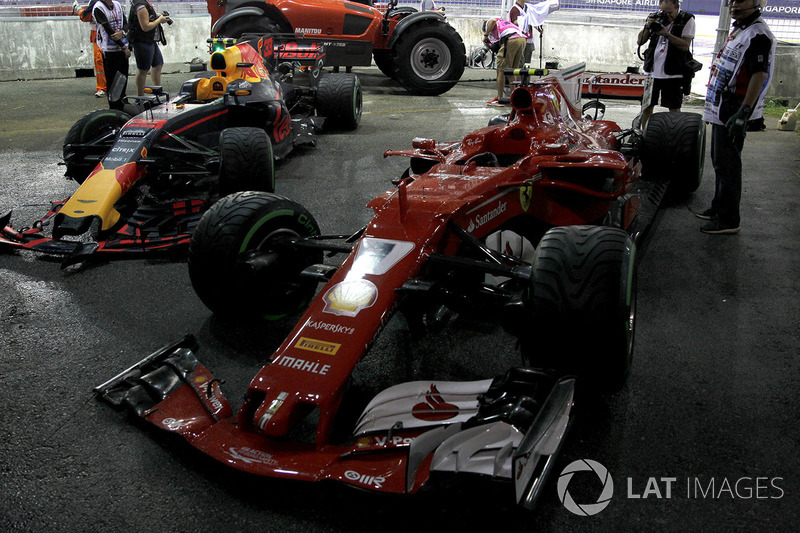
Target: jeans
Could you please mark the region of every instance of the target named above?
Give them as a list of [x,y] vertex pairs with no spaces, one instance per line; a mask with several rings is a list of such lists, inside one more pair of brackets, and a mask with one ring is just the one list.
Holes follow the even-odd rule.
[[715,213],[721,226],[730,227],[738,227],[740,223],[740,215],[739,210],[742,186],[742,166],[741,153],[743,146],[744,138],[734,139],[729,135],[727,129],[724,125],[712,124],[711,151],[711,157],[716,176],[714,197],[711,207]]

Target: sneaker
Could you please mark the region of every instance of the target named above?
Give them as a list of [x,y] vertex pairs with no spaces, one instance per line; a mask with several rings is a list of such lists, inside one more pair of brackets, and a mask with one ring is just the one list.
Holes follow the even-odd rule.
[[494,98],[486,102],[489,106],[501,107],[505,107],[505,104],[501,103],[497,97]]
[[97,98],[101,98],[106,96],[106,92],[103,90],[98,90],[95,94],[95,95]]
[[702,212],[694,212],[693,214],[698,218],[705,220],[715,220],[716,218],[716,214],[711,207]]
[[709,234],[734,234],[739,233],[740,227],[727,226],[720,223],[719,220],[714,219],[709,223],[701,227],[700,230],[701,232]]

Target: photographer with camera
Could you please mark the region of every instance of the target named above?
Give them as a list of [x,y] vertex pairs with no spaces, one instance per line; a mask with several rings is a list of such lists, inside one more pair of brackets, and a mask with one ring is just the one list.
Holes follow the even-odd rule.
[[679,112],[682,104],[687,55],[692,41],[695,35],[695,16],[679,9],[679,0],[660,0],[659,4],[660,12],[649,14],[643,29],[639,33],[637,43],[640,46],[649,41],[648,47],[644,54],[644,70],[650,74],[653,79],[652,99],[643,113],[641,125],[644,128],[660,98],[661,105],[673,112]]
[[169,17],[169,13],[165,11],[160,15],[149,0],[133,0],[130,10],[129,21],[129,39],[132,44],[137,67],[136,83],[138,96],[143,96],[148,73],[150,73],[154,85],[161,86],[161,72],[163,65],[163,57],[159,47],[159,43],[166,45],[166,40],[161,24],[166,23],[171,25],[173,21]]

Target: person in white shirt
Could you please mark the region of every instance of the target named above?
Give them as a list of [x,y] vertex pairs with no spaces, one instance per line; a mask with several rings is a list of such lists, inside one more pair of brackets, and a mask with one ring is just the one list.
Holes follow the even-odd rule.
[[639,46],[650,41],[644,56],[644,70],[650,74],[653,79],[652,97],[648,107],[644,110],[641,123],[644,128],[660,98],[661,105],[673,112],[680,111],[683,99],[684,81],[686,58],[695,34],[695,16],[679,9],[679,0],[659,0],[660,11],[649,15],[643,28],[639,33],[637,42]]

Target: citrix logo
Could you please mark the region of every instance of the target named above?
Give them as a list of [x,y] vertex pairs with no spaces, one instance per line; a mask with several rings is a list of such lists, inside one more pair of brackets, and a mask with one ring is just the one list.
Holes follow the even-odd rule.
[[[609,504],[612,497],[614,488],[612,478],[606,467],[596,461],[588,459],[581,459],[570,463],[560,474],[557,484],[558,497],[567,510],[577,515],[584,516],[590,516],[598,514]],[[599,479],[603,485],[602,490],[595,503],[577,503],[568,491],[568,487],[574,475],[579,472],[593,472]]]

